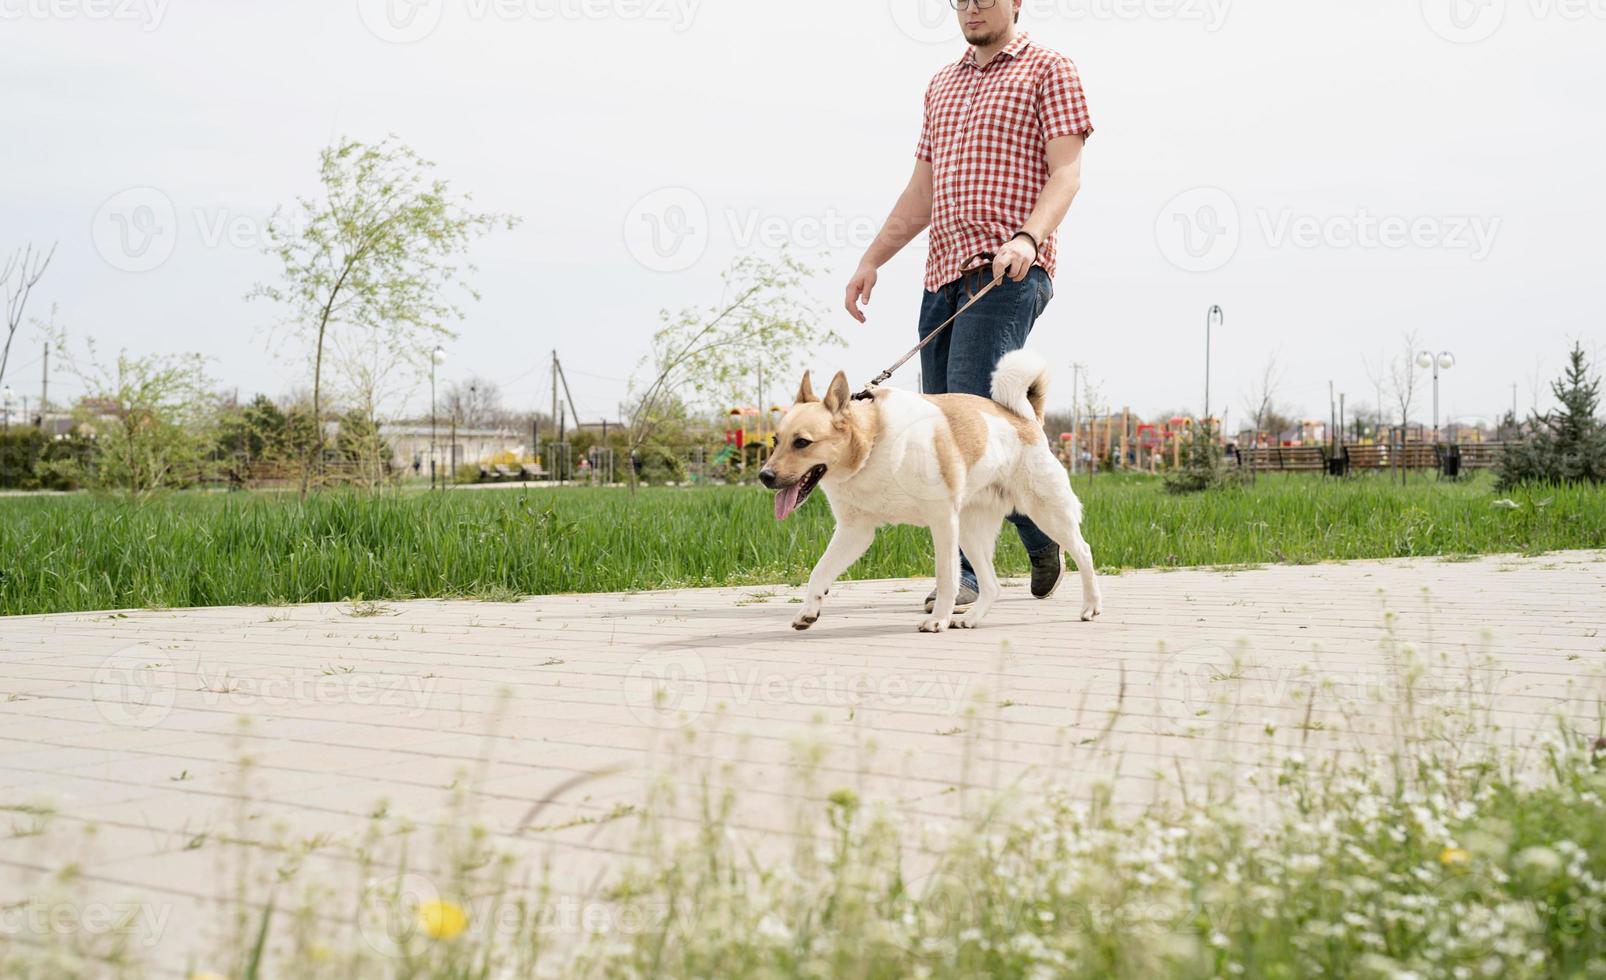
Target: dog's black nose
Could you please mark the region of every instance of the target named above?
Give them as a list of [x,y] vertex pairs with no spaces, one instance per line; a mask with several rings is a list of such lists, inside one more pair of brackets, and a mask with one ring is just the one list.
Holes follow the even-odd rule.
[[772,469],[765,468],[760,471],[759,475],[760,481],[764,487],[771,489],[775,488],[777,477],[776,473]]

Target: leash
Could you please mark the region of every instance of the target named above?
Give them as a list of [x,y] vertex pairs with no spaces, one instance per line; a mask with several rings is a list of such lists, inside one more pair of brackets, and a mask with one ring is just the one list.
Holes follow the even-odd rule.
[[977,293],[952,316],[932,331],[890,367],[871,380],[865,388],[852,396],[852,400],[869,400],[873,398],[873,389],[891,378],[894,373],[910,359],[935,339],[961,316],[1004,280],[1005,274],[1001,273]]

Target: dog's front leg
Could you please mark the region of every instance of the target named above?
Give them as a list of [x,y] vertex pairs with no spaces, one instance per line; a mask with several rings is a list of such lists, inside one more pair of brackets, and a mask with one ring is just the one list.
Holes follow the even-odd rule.
[[931,522],[931,529],[934,546],[936,566],[936,598],[932,615],[922,622],[919,628],[921,632],[940,632],[950,625],[957,594],[960,567],[958,537],[959,516],[957,512],[951,511]]
[[839,522],[827,547],[811,573],[803,608],[791,624],[795,630],[806,630],[816,622],[820,614],[824,596],[836,579],[864,554],[873,540],[875,532],[874,525],[843,524]]

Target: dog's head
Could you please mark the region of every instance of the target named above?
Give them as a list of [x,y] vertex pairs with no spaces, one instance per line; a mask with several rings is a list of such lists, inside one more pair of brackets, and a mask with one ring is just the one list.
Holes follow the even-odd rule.
[[774,450],[760,471],[760,480],[765,487],[776,491],[775,514],[778,520],[783,519],[800,506],[832,468],[851,469],[857,466],[853,426],[850,413],[851,395],[845,375],[838,371],[822,400],[813,393],[809,372],[805,372],[793,405],[780,422]]

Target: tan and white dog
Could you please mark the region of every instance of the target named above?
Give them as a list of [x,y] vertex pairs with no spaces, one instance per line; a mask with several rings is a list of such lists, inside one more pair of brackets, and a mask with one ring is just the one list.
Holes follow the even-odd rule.
[[[806,372],[792,407],[781,420],[774,451],[760,473],[764,486],[776,490],[775,515],[782,520],[799,507],[816,487],[824,489],[837,523],[832,539],[810,575],[804,604],[792,625],[802,631],[818,621],[825,595],[835,580],[866,551],[880,525],[911,524],[930,528],[936,552],[937,599],[932,614],[918,627],[925,632],[978,627],[1001,592],[993,564],[995,544],[1004,518],[1014,509],[1028,516],[1072,558],[1082,578],[1082,620],[1098,616],[1103,604],[1089,548],[1080,531],[1082,510],[1062,466],[1050,451],[1041,421],[1049,369],[1041,356],[1020,349],[1002,357],[992,378],[992,398],[960,394],[928,396],[879,387],[871,400],[853,400],[845,375],[838,371],[823,399],[815,395]],[[975,569],[979,598],[965,615],[953,618],[962,549]]]

